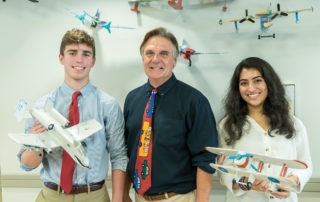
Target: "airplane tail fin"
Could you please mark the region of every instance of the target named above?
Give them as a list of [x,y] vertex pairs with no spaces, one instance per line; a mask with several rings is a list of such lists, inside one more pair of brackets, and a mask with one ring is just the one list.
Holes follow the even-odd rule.
[[110,34],[111,34],[110,25],[111,25],[111,21],[108,23],[100,26],[103,28],[107,29]]
[[22,98],[21,98],[16,106],[14,114],[16,118],[19,121],[17,122],[21,122],[23,120],[21,119],[27,118],[31,118],[31,115],[26,111],[27,107],[27,102]]

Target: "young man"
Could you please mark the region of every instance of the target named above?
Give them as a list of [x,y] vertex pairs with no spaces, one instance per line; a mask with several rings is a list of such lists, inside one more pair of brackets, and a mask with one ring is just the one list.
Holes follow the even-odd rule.
[[[215,120],[208,100],[196,89],[176,79],[172,71],[176,64],[179,53],[177,41],[173,34],[162,28],[157,28],[147,33],[140,47],[141,54],[145,72],[148,77],[148,82],[130,92],[127,96],[124,107],[125,127],[125,134],[128,150],[129,162],[127,171],[136,191],[135,198],[137,202],[143,202],[152,200],[181,202],[208,202],[212,185],[212,174],[214,170],[208,164],[214,161],[215,156],[204,150],[204,146],[217,146],[217,134]],[[124,201],[132,201],[126,192]],[[128,192],[130,181],[126,187]]]
[[[124,141],[123,131],[124,125],[123,116],[120,107],[114,98],[92,85],[89,79],[90,72],[94,65],[96,60],[95,55],[95,46],[94,39],[83,30],[73,29],[66,32],[61,42],[59,58],[60,62],[64,67],[64,81],[62,85],[37,101],[34,106],[36,108],[43,108],[48,97],[55,99],[54,108],[70,120],[71,114],[78,117],[79,124],[90,119],[95,119],[102,125],[102,129],[86,139],[82,142],[89,160],[91,169],[87,169],[80,166],[71,159],[65,151],[61,147],[52,150],[52,153],[45,153],[42,147],[35,151],[23,146],[18,154],[22,168],[28,171],[34,169],[42,163],[43,167],[40,174],[41,179],[44,181],[44,185],[36,200],[37,202],[64,201],[83,201],[106,202],[110,201],[104,182],[108,172],[109,154],[112,166],[112,201],[121,201],[123,196],[123,191],[125,172],[128,161]],[[35,134],[43,132],[47,129],[37,121],[31,120],[26,121],[26,132]],[[70,158],[74,167],[69,175],[65,173],[70,162]],[[70,105],[77,108],[79,112],[78,115],[74,115]]]

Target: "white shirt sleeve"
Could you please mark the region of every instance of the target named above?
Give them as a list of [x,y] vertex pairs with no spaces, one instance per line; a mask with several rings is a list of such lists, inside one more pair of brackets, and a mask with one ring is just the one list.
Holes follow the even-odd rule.
[[296,159],[302,161],[308,165],[308,169],[296,169],[291,173],[294,175],[298,177],[300,182],[299,189],[297,189],[301,192],[306,184],[309,180],[312,174],[312,163],[310,153],[309,143],[306,129],[302,122],[298,119],[299,118],[294,117],[294,125],[296,132],[294,139],[295,137],[296,148],[297,154]]

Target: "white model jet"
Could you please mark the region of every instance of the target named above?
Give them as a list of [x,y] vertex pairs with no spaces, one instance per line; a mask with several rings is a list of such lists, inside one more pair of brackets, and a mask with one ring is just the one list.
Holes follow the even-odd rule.
[[[69,128],[70,122],[53,107],[53,99],[48,99],[44,109],[30,109],[29,111],[31,116],[36,119],[44,126],[47,128],[47,131],[39,134],[27,134],[19,133],[21,134],[11,133],[7,135],[16,142],[20,144],[41,147],[45,149],[50,152],[53,148],[61,146],[73,159],[76,162],[83,167],[90,169],[89,162],[84,148],[81,143],[84,139],[90,136],[102,128],[99,122],[94,119],[89,120],[85,122],[80,123]],[[22,99],[17,106],[15,114],[17,119],[22,120],[21,116],[25,116],[24,112],[26,108],[26,102]]]

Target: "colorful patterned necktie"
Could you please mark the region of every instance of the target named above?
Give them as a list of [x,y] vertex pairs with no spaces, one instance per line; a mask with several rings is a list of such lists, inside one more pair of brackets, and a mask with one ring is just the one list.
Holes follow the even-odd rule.
[[[64,149],[63,151],[63,155],[61,171],[60,180],[60,185],[62,189],[63,189],[65,193],[69,194],[72,188],[73,175],[74,167],[75,162],[74,161]],[[69,112],[69,116],[70,126],[72,126],[79,123],[79,113],[77,97],[82,94],[78,91],[77,91],[73,93],[72,97],[72,101],[70,105]]]
[[137,157],[135,166],[134,185],[135,189],[139,195],[143,195],[151,186],[151,178],[152,156],[152,148],[153,138],[152,119],[154,106],[155,96],[157,92],[156,89],[153,89],[151,95],[147,104],[144,111],[142,127],[140,137],[139,144],[138,142]]

